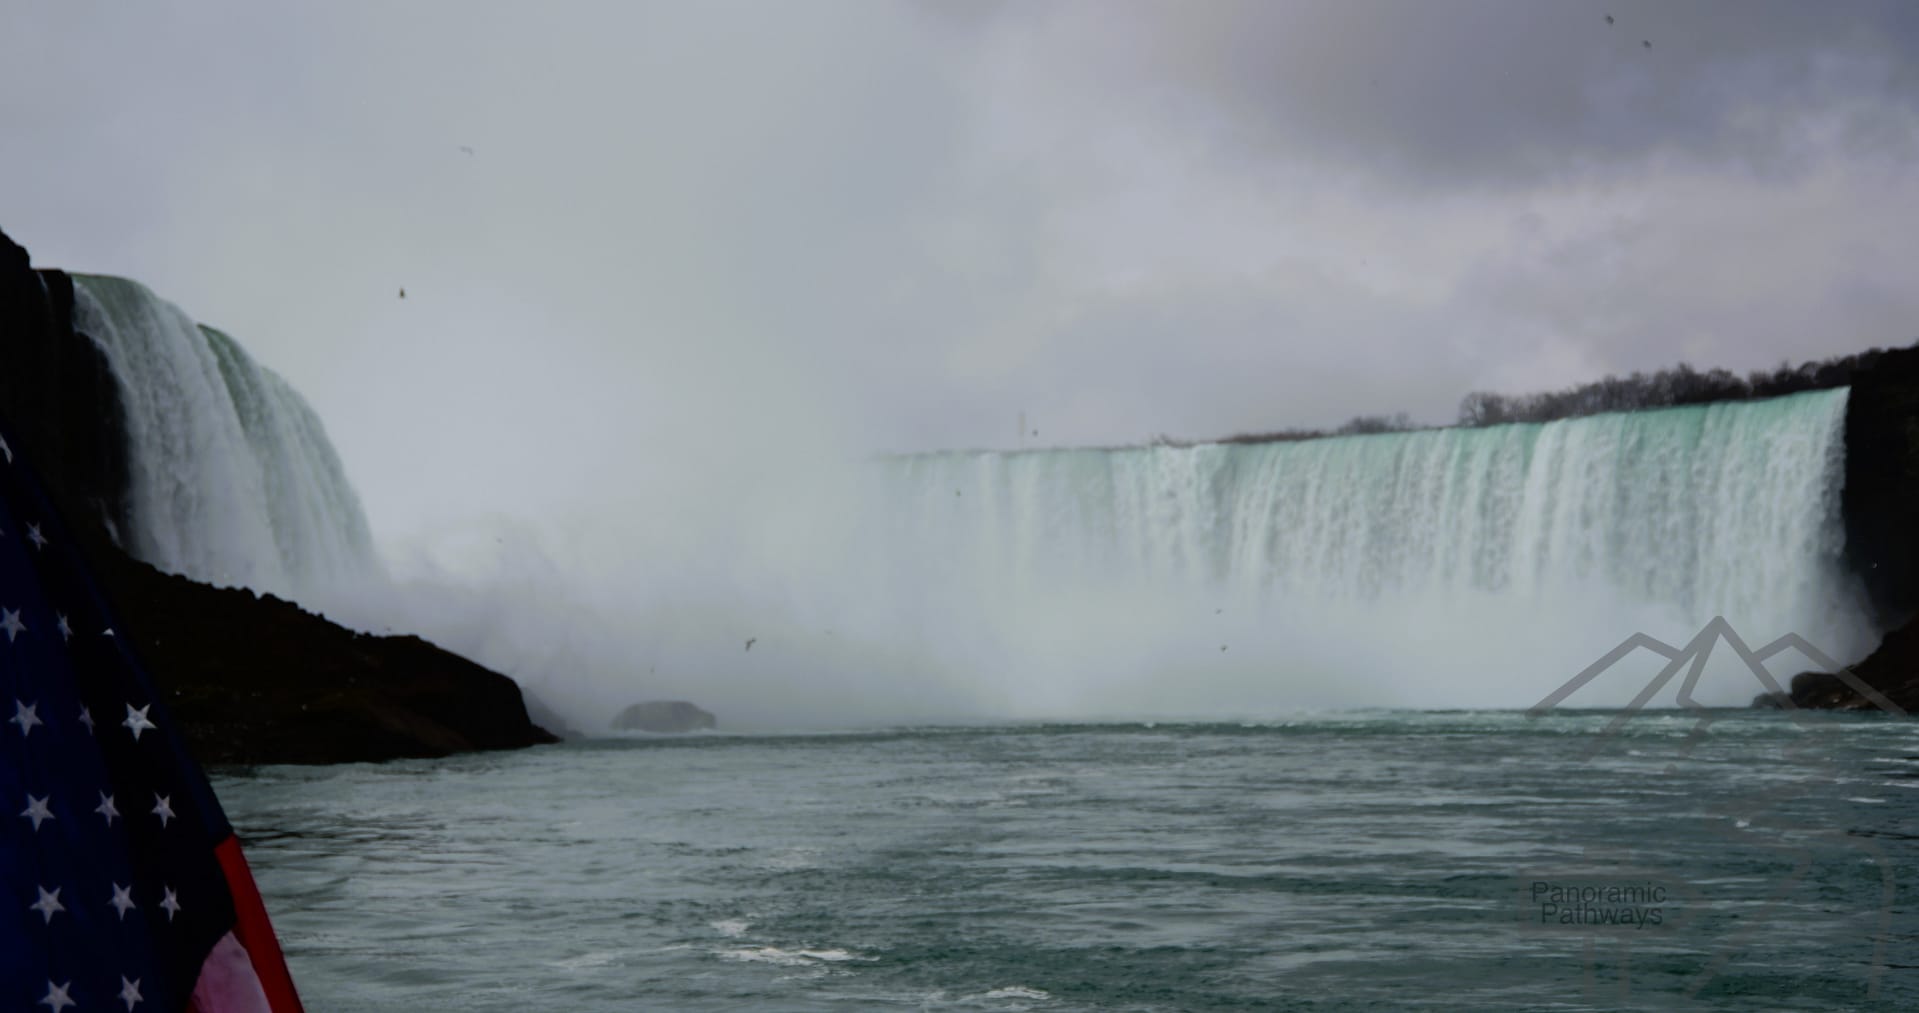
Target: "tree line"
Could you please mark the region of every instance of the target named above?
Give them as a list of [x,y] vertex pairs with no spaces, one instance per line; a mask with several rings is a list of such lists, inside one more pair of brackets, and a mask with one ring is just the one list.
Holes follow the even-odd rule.
[[[1466,428],[1512,423],[1540,423],[1595,414],[1776,397],[1801,392],[1849,385],[1855,373],[1873,366],[1888,350],[1874,348],[1854,354],[1793,365],[1785,360],[1774,370],[1756,370],[1743,377],[1724,369],[1700,371],[1685,363],[1651,373],[1635,372],[1625,377],[1613,376],[1560,390],[1521,395],[1477,391],[1467,394],[1460,403],[1455,424]],[[1303,441],[1333,436],[1403,432],[1437,427],[1415,423],[1406,412],[1389,415],[1360,415],[1333,429],[1299,428],[1236,434],[1217,441],[1229,444]],[[1195,442],[1162,435],[1151,442],[1160,446],[1192,446]]]
[[1827,389],[1849,385],[1854,374],[1875,364],[1887,351],[1875,348],[1856,354],[1803,363],[1796,367],[1784,361],[1775,370],[1756,370],[1743,377],[1722,368],[1701,372],[1685,363],[1651,373],[1635,372],[1625,377],[1613,376],[1560,390],[1517,396],[1478,391],[1465,395],[1458,409],[1457,425],[1473,427],[1512,423],[1538,423],[1602,413],[1776,397],[1816,389]]
[[[1334,429],[1292,428],[1265,432],[1236,434],[1216,441],[1220,443],[1260,443],[1301,441],[1336,436],[1402,432],[1435,427],[1416,424],[1406,412],[1401,412],[1391,415],[1358,415]],[[1193,441],[1180,441],[1161,435],[1153,442],[1158,446],[1191,446]]]

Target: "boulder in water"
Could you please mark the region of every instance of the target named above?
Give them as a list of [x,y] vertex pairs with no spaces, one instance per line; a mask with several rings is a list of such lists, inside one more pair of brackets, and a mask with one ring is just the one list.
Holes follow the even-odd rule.
[[715,728],[717,723],[714,715],[689,702],[681,701],[651,701],[634,704],[622,711],[613,721],[612,727],[618,730],[630,730],[661,733],[676,733]]

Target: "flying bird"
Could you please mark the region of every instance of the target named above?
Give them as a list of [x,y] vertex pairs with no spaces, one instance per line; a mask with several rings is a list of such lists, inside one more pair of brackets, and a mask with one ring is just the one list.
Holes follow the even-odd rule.
[[472,157],[475,153],[472,147],[461,145],[458,150]]
[[1613,16],[1609,14],[1604,17],[1606,24],[1611,25],[1615,23],[1615,20]]
[[1225,652],[1227,649],[1227,645],[1220,645],[1220,652]]
[[757,638],[747,638],[745,642],[745,650],[749,652],[756,641]]
[[1652,43],[1648,40],[1643,40],[1642,43],[1643,47],[1648,49],[1652,48]]
[[406,294],[403,287],[398,290],[398,299],[406,299]]

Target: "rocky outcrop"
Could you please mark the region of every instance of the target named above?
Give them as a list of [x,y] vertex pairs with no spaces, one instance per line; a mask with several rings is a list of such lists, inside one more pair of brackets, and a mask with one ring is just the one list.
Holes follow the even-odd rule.
[[558,741],[531,720],[515,682],[414,636],[372,636],[348,630],[274,596],[205,585],[121,556],[101,569],[107,592],[139,656],[146,662],[196,758],[210,764],[327,763],[444,756],[465,751],[521,747]]
[[612,723],[613,729],[663,733],[678,733],[715,728],[717,723],[715,716],[691,703],[683,701],[654,701],[634,704],[621,712]]
[[356,634],[285,601],[243,590],[216,588],[157,570],[130,557],[115,540],[126,527],[127,464],[123,406],[118,387],[97,344],[72,328],[73,284],[62,271],[31,269],[26,251],[0,233],[0,414],[12,436],[12,450],[30,460],[72,539],[92,568],[197,757],[205,763],[327,763],[441,756],[466,750],[522,747],[556,740],[532,722],[515,682],[415,637],[376,637]]
[[[1887,635],[1879,647],[1866,658],[1848,669],[1849,673],[1893,705],[1910,714],[1919,713],[1919,619],[1915,619]],[[1788,705],[1805,708],[1845,710],[1864,710],[1878,708],[1879,704],[1865,696],[1838,675],[1824,672],[1804,672],[1792,678],[1784,700],[1773,694],[1764,694],[1754,700],[1754,707],[1783,707]]]

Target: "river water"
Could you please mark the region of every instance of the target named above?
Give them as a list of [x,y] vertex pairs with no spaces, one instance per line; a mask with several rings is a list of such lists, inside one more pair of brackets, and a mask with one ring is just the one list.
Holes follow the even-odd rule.
[[215,786],[242,835],[299,986],[311,1010],[973,1010],[1919,1009],[1919,725],[1888,717],[1721,711],[1702,733],[1693,714],[1594,712],[1371,712],[1329,713],[1247,724],[1063,724],[600,740],[439,761],[218,771]]

